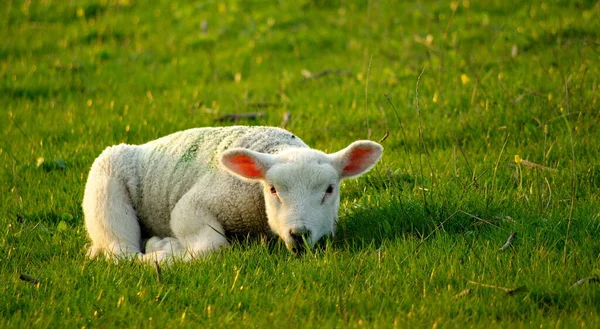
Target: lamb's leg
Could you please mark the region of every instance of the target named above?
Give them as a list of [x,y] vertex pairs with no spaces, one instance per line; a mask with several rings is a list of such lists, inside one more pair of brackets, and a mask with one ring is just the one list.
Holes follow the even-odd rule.
[[193,193],[187,193],[175,206],[171,214],[171,227],[173,232],[185,250],[184,260],[190,260],[196,258],[200,258],[216,250],[228,247],[229,243],[225,236],[225,231],[220,223],[215,216],[199,203]]
[[137,257],[140,252],[141,236],[140,227],[127,190],[121,181],[105,174],[99,166],[94,166],[91,172],[86,185],[83,206],[86,227],[92,243],[87,255],[92,258],[102,253],[113,259]]

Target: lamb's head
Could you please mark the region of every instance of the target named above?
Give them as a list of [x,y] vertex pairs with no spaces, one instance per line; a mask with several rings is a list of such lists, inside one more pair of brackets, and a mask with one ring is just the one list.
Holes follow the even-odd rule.
[[284,241],[287,248],[295,253],[303,251],[306,246],[311,247],[324,236],[335,233],[339,205],[340,182],[346,178],[356,177],[368,171],[374,166],[381,156],[383,149],[379,144],[369,141],[356,141],[341,151],[330,154],[307,148],[294,148],[274,155],[238,148],[225,151],[221,156],[221,162],[226,169],[245,179],[262,181],[269,227]]

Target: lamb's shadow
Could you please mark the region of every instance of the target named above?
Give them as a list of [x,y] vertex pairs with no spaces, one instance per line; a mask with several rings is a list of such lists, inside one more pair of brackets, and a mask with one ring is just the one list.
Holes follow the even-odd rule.
[[473,228],[473,219],[465,214],[450,211],[445,205],[425,205],[421,202],[396,200],[385,202],[377,206],[360,206],[347,211],[345,215],[341,216],[333,243],[336,248],[352,251],[358,251],[368,247],[377,249],[386,241],[394,241],[408,237],[420,239],[427,237],[436,230],[442,229],[446,232],[461,234]]

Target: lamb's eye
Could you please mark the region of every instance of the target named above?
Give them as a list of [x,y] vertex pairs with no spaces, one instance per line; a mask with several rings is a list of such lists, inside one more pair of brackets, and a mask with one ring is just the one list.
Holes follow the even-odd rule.
[[270,192],[273,194],[277,194],[277,191],[275,187],[273,186],[270,187]]
[[326,191],[327,194],[329,194],[333,193],[333,185],[329,185]]

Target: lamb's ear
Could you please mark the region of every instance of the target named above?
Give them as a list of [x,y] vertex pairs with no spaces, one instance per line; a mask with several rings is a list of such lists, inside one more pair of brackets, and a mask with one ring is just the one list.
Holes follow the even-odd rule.
[[241,148],[236,148],[225,151],[221,154],[220,161],[224,167],[233,173],[247,179],[263,179],[266,172],[273,163],[273,158],[271,155],[257,152]]
[[352,143],[344,149],[335,153],[329,155],[332,159],[332,164],[340,173],[341,179],[354,177],[358,176],[368,171],[377,163],[381,156],[384,148],[378,143],[370,141],[357,141]]

